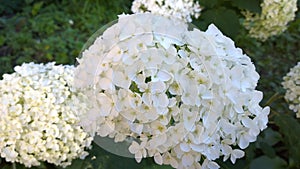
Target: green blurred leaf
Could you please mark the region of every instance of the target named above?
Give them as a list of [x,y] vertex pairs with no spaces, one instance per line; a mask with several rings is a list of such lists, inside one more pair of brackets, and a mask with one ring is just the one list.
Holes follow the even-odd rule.
[[12,59],[15,59],[11,56],[2,56],[4,57],[0,57],[0,68],[1,66],[0,73],[0,79],[2,79],[2,75],[5,73],[9,73],[13,72],[13,69],[11,65],[12,65]]
[[1,0],[0,3],[0,14],[3,13],[13,14],[15,12],[21,9],[22,9],[22,5],[23,1],[21,0]]
[[[215,160],[220,166],[221,169],[250,169],[249,168],[247,161],[244,159],[237,159],[235,164],[232,164],[232,163],[229,158],[228,160],[224,162],[223,159],[224,158],[220,158],[216,160]],[[247,167],[248,165],[248,168]]]
[[296,119],[291,116],[284,114],[280,114],[275,117],[275,121],[276,125],[278,125],[280,133],[283,135],[283,141],[288,147],[289,156],[288,154],[289,161],[289,166],[293,167],[297,167],[300,168],[300,143],[299,138],[300,128],[300,124]]
[[270,128],[266,128],[268,129],[264,130],[263,134],[264,134],[263,138],[266,143],[271,146],[275,145],[277,143],[281,140],[281,135],[277,132]]
[[256,143],[255,143],[257,148],[261,149],[264,153],[270,157],[274,157],[276,154],[275,149],[271,146],[273,146],[282,140],[280,133],[279,133],[275,131],[271,128],[267,128],[267,129],[263,131],[257,139]]
[[268,156],[269,157],[273,158],[277,156],[276,155],[275,149],[265,142],[261,142],[260,145],[260,147],[264,154]]
[[2,168],[0,169],[11,169],[13,168],[9,165],[6,165]]
[[26,4],[29,4],[33,2],[35,0],[25,0]]
[[227,9],[223,7],[216,7],[218,8],[209,9],[202,13],[201,16],[200,20],[196,21],[195,24],[199,26],[202,30],[206,29],[211,23],[215,24],[224,34],[233,38],[239,33],[240,26],[239,22],[239,18],[235,11],[230,9]]
[[86,160],[77,159],[73,160],[71,165],[66,167],[66,168],[63,169],[93,169],[93,167],[89,160],[88,159]]
[[1,35],[0,36],[0,46],[2,46],[3,45],[5,41],[5,37]]
[[40,165],[35,168],[40,169],[47,169],[46,163],[45,162],[41,162],[41,165]]
[[260,5],[261,1],[259,0],[232,0],[232,4],[242,10],[248,10],[252,12],[260,13],[261,12],[261,8]]
[[169,165],[153,165],[151,166],[146,167],[143,169],[174,169]]
[[216,6],[220,0],[200,0],[198,1],[201,6],[206,8],[210,7],[209,8]]
[[[245,150],[245,154],[246,154],[245,158],[248,162],[253,160],[255,157],[256,153],[255,152],[256,148],[255,143],[251,143]],[[238,159],[237,161],[239,161]]]
[[[27,169],[24,165],[17,163],[13,164],[15,165],[16,169]],[[36,167],[30,167],[33,169],[39,169]],[[10,168],[13,169],[13,167]]]
[[41,8],[44,2],[42,1],[40,2],[34,3],[31,13],[33,16],[37,15]]
[[29,56],[21,56],[23,57],[18,57],[16,61],[17,64],[28,63],[33,61],[33,59]]
[[272,158],[266,156],[262,156],[260,157],[259,157],[253,160],[250,165],[250,169],[281,169],[285,168],[287,164],[286,163],[284,160],[278,157]]

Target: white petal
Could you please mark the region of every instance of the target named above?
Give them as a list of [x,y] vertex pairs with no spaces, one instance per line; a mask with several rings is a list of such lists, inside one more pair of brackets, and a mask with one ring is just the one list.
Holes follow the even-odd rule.
[[121,115],[128,120],[132,122],[135,120],[137,112],[136,114],[136,110],[132,109],[128,109],[130,110],[125,110],[120,112]]
[[163,163],[163,160],[161,154],[160,153],[156,153],[154,156],[154,159],[155,163],[159,164],[160,165],[164,164]]
[[164,62],[165,62],[169,65],[173,64],[176,60],[177,56],[177,51],[175,47],[174,46],[171,46],[167,49],[167,53],[165,55]]
[[114,123],[110,121],[106,121],[104,124],[100,125],[98,130],[97,131],[98,135],[102,136],[100,137],[105,137],[114,131],[115,127]]
[[157,73],[155,78],[152,79],[153,83],[155,81],[161,80],[159,81],[166,81],[170,80],[172,76],[171,75],[171,74],[166,71],[161,70],[163,71],[158,71],[158,73]]
[[142,133],[143,129],[143,124],[140,124],[134,123],[130,125],[131,130],[137,134],[141,135],[140,134]]
[[251,127],[255,126],[255,123],[253,122],[254,121],[247,117],[244,117],[242,120],[243,125],[248,128],[253,128]]
[[173,168],[177,168],[178,166],[178,164],[177,159],[176,161],[173,157],[170,161],[170,163]]
[[246,135],[244,132],[244,134],[240,136],[238,143],[239,146],[241,146],[239,147],[243,149],[249,146],[249,139],[248,141],[246,136],[244,135]]
[[169,109],[166,107],[155,107],[155,109],[158,115],[165,115],[168,113]]
[[157,39],[162,46],[166,49],[167,49],[172,45],[170,44],[175,43],[174,40],[171,39],[165,35],[155,34],[154,35],[155,39]]
[[132,108],[136,108],[140,106],[142,102],[142,98],[141,97],[138,93],[133,93],[135,94],[131,95],[130,100],[129,98],[130,105]]
[[119,37],[121,41],[131,37],[134,33],[136,29],[136,27],[134,23],[133,22],[129,22],[124,25],[125,27],[126,25],[126,29],[121,29],[121,31]]
[[167,95],[163,93],[159,93],[161,94],[156,94],[152,95],[153,105],[156,107],[161,107],[166,108],[169,104],[169,100]]
[[180,146],[181,150],[185,152],[189,152],[191,148],[190,148],[189,144],[188,144],[185,142],[181,143]]
[[222,148],[222,152],[224,155],[228,155],[232,152],[232,148],[228,145],[223,145]]
[[204,150],[206,147],[202,144],[198,145],[194,144],[190,144],[192,145],[190,146],[192,149],[193,150],[200,153],[204,152]]
[[100,111],[99,109],[100,112],[99,112],[101,116],[106,116],[110,114],[112,107],[112,100],[103,93],[101,93],[97,95],[97,99],[99,104]]
[[99,79],[98,85],[100,89],[106,90],[111,87],[112,83],[111,82],[112,80],[108,78],[104,78],[106,77]]
[[149,148],[151,149],[155,149],[159,146],[165,143],[167,139],[167,138],[166,134],[161,134],[163,135],[154,136],[149,142]]
[[164,82],[160,81],[155,81],[157,82],[152,82],[150,85],[150,89],[152,94],[159,93],[161,93],[165,91],[166,89],[166,84]]
[[138,163],[140,163],[142,159],[142,152],[138,151],[135,155],[135,158]]
[[221,130],[225,132],[227,134],[235,133],[236,131],[237,126],[236,128],[236,126],[230,123],[224,119],[221,119],[219,123]]
[[182,162],[183,166],[187,167],[191,166],[194,162],[194,159],[192,155],[190,154],[184,154],[182,158]]
[[131,82],[130,78],[126,75],[125,76],[124,72],[116,71],[114,72],[113,73],[113,83],[116,85],[125,89],[128,89],[130,86]]
[[195,121],[197,117],[197,114],[195,114],[191,112],[190,112],[187,110],[183,110],[183,118],[184,126],[187,131],[193,131],[195,128]]
[[131,145],[129,147],[129,152],[133,154],[135,154],[139,151],[140,147],[138,143],[134,141],[133,141]]
[[118,62],[121,58],[123,52],[121,50],[119,46],[114,46],[105,57],[109,58],[116,62],[117,60]]
[[219,169],[220,167],[216,162],[208,160],[209,159],[205,159],[202,165],[203,168],[208,169]]
[[152,106],[152,101],[151,94],[149,93],[143,93],[142,98],[142,100],[146,105],[151,106]]
[[232,163],[235,164],[236,159],[242,158],[245,154],[244,151],[237,149],[233,150],[233,151],[231,155],[231,159],[230,157]]

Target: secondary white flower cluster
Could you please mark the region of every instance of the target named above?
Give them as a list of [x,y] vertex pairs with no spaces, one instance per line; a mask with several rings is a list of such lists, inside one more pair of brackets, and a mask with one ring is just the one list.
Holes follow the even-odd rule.
[[210,25],[207,31],[203,32],[197,29],[188,30],[187,24],[179,22],[160,16],[153,15],[149,14],[120,15],[116,24],[108,28],[89,48],[85,50],[77,68],[75,77],[78,87],[94,86],[94,95],[89,96],[95,107],[83,117],[81,123],[85,129],[93,134],[113,138],[115,142],[119,142],[132,140],[129,150],[139,163],[144,157],[154,157],[156,164],[169,164],[175,168],[201,168],[219,168],[218,164],[212,161],[222,156],[226,161],[229,157],[233,163],[244,155],[243,149],[247,147],[249,143],[255,141],[258,134],[267,127],[269,108],[263,108],[259,106],[263,94],[255,89],[259,77],[252,62],[248,56],[242,53],[241,49],[235,47],[233,41],[222,34],[214,25]]
[[186,22],[192,22],[192,17],[197,18],[200,16],[201,7],[200,6],[198,2],[199,1],[195,2],[192,0],[134,0],[132,4],[132,5],[131,9],[133,13],[139,13],[150,12],[154,14],[159,14],[167,17],[180,19]]
[[244,24],[245,28],[249,30],[249,32],[250,36],[258,39],[262,41],[266,40],[270,37],[275,35],[279,35],[287,29],[287,24],[295,18],[295,13],[297,10],[297,0],[264,0],[261,6],[262,9],[261,14],[253,13],[249,11],[244,12],[245,18]]
[[290,103],[289,108],[295,112],[296,112],[296,117],[299,118],[300,118],[300,62],[298,62],[298,63],[295,67],[291,68],[290,72],[284,77],[283,76],[283,80],[282,84],[284,88],[286,91],[284,98]]
[[90,147],[92,139],[78,124],[79,118],[79,114],[86,111],[88,107],[85,103],[86,97],[81,93],[70,86],[74,79],[74,66],[55,66],[55,63],[41,64],[28,63],[15,67],[15,73],[3,75],[3,80],[0,80],[0,149],[1,157],[10,162],[18,162],[28,167],[40,165],[40,161],[44,161],[65,167],[65,166],[70,165],[72,160],[79,157],[84,158],[88,153],[84,150]]

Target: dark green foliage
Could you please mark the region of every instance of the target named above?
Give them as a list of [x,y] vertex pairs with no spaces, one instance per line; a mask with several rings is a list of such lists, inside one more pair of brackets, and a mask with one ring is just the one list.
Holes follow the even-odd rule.
[[299,121],[296,120],[287,115],[281,114],[280,114],[275,117],[275,122],[278,126],[279,127],[279,131],[282,135],[283,137],[282,142],[288,147],[284,147],[286,152],[286,154],[285,158],[288,160],[290,169],[291,168],[300,168],[300,146],[299,137],[300,129],[300,125]]
[[249,11],[258,13],[261,12],[260,3],[263,1],[259,0],[253,0],[249,1],[241,0],[232,0],[232,5],[237,7],[238,8],[242,10],[249,10]]
[[258,13],[262,10],[261,9],[259,5],[260,4],[260,0],[253,0],[249,1],[241,0],[199,0],[200,5],[204,7],[204,8],[201,12],[201,17],[197,20],[193,22],[193,23],[197,25],[200,29],[205,30],[209,24],[213,23],[226,35],[234,39],[241,33],[241,29],[242,25],[241,26],[240,19],[242,18],[241,11],[246,10],[247,10]]
[[222,7],[216,7],[211,9],[207,9],[201,16],[201,19],[203,19],[198,22],[200,23],[194,23],[197,24],[201,29],[205,30],[208,26],[208,25],[212,23],[214,24],[226,35],[234,37],[238,35],[240,27],[239,20],[239,18],[235,11],[231,9],[227,9],[227,8],[220,6]]
[[116,19],[118,14],[125,12],[129,13],[130,1],[116,1],[113,3],[107,0],[93,1],[38,1],[28,0],[25,2],[16,2],[4,1],[5,3],[1,4],[0,11],[3,15],[0,19],[0,74],[11,72],[13,67],[22,63],[31,61],[38,62],[44,62],[55,61],[60,64],[74,64],[76,58],[79,54],[83,45],[92,34],[99,28],[109,22]]
[[271,158],[266,156],[263,156],[259,157],[252,161],[251,166],[250,164],[250,169],[267,169],[265,168],[272,169],[279,169],[286,168],[286,162],[282,159],[278,157]]
[[[258,169],[262,168],[275,169],[300,169],[300,120],[295,118],[295,114],[288,109],[288,105],[283,98],[284,91],[281,85],[282,78],[300,59],[300,12],[297,13],[297,18],[289,24],[289,29],[281,35],[271,38],[264,42],[261,42],[249,37],[241,22],[243,18],[240,10],[249,10],[257,13],[261,12],[260,4],[262,0],[199,0],[200,5],[206,7],[202,10],[200,18],[192,22],[201,29],[205,30],[209,24],[213,23],[226,35],[232,38],[241,49],[252,59],[261,77],[257,89],[264,92],[263,106],[267,105],[271,107],[268,128],[261,133],[256,142],[251,144],[245,151],[246,155],[243,159],[239,159],[234,165],[229,161],[223,162],[222,158],[217,161],[222,169]],[[62,64],[75,64],[75,59],[79,54],[85,43],[99,28],[116,19],[118,14],[125,13],[130,13],[131,0],[43,0],[0,0],[0,75],[13,72],[13,67],[24,62],[44,62],[55,61]],[[135,160],[116,156],[105,151],[95,144],[89,155],[85,160],[76,159],[67,169],[125,169],[129,168],[136,169],[169,169],[172,167],[155,165],[152,159],[145,159],[138,165]],[[0,158],[0,169],[13,168],[11,164]],[[46,163],[34,169],[46,169],[60,168]],[[20,164],[16,164],[17,169],[26,168]],[[91,158],[95,156],[95,161]]]

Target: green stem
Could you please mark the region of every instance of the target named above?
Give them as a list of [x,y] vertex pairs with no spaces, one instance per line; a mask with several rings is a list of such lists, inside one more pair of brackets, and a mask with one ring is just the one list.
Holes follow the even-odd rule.
[[280,113],[271,108],[270,107],[271,113],[269,114],[269,118],[270,120],[273,116],[277,115],[281,114]]
[[16,163],[12,163],[12,168],[15,169],[16,169]]
[[277,92],[269,98],[265,105],[266,106],[268,106],[273,102],[279,99],[283,98],[284,97]]

